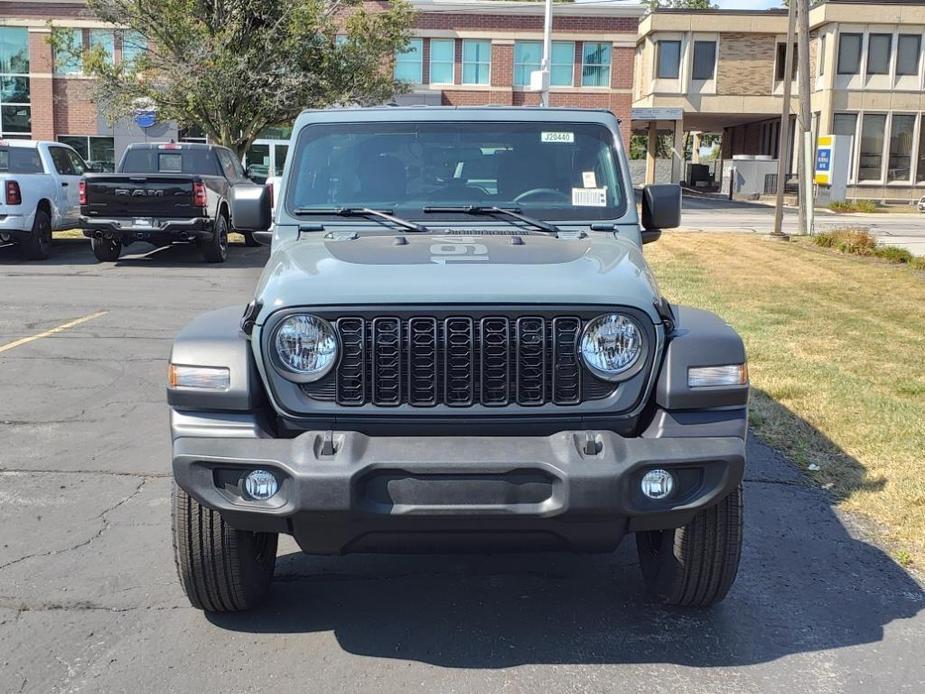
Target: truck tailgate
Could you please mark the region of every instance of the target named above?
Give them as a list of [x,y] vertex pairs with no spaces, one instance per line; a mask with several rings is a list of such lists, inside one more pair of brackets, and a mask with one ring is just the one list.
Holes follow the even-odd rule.
[[193,205],[193,183],[201,180],[197,176],[177,174],[103,174],[86,176],[86,204],[81,206],[83,215],[112,218],[137,217],[168,218],[191,218],[203,215],[202,208]]

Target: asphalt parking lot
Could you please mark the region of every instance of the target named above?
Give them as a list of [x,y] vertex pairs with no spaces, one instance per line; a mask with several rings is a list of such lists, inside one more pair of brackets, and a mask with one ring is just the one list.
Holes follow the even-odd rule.
[[[739,580],[726,602],[707,612],[666,609],[646,601],[631,541],[613,555],[393,556],[306,557],[283,541],[271,602],[252,614],[210,617],[188,607],[176,580],[170,539],[169,448],[164,382],[171,337],[201,311],[247,301],[268,252],[234,245],[225,265],[204,265],[195,249],[175,247],[98,266],[84,240],[61,240],[46,263],[23,263],[11,247],[0,249],[0,692],[358,692],[610,692],[925,692],[925,588],[870,541],[858,524],[834,511],[823,492],[807,485],[796,468],[753,439],[746,482],[746,540]],[[58,332],[6,348],[2,347],[71,324]]]

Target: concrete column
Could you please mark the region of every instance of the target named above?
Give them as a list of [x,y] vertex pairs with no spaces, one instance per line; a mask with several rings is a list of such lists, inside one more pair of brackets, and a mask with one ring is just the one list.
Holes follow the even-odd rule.
[[656,179],[656,154],[658,135],[657,122],[651,120],[648,127],[648,134],[646,154],[646,163],[645,184],[648,185],[654,184]]
[[684,160],[684,135],[683,120],[674,121],[671,174],[671,183],[680,183],[684,174],[683,170]]

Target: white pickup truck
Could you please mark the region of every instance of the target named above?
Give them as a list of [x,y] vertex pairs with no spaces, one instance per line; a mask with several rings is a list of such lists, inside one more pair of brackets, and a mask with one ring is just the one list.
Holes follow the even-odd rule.
[[53,231],[75,228],[79,225],[80,206],[79,202],[79,180],[89,167],[72,147],[55,142],[15,140],[0,140],[0,242],[15,242],[28,259],[44,259],[49,256]]

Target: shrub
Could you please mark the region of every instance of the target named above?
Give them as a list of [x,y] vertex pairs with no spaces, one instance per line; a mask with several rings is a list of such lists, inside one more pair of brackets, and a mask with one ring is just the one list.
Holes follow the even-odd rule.
[[832,202],[829,206],[832,211],[843,213],[873,213],[879,211],[879,206],[874,200],[854,200],[852,201]]
[[876,256],[893,263],[902,264],[907,264],[913,261],[914,257],[907,249],[891,246],[878,247],[875,252]]
[[818,235],[812,238],[816,244],[823,247],[834,248],[844,253],[868,256],[874,254],[877,248],[877,241],[865,228],[854,228],[835,229]]

